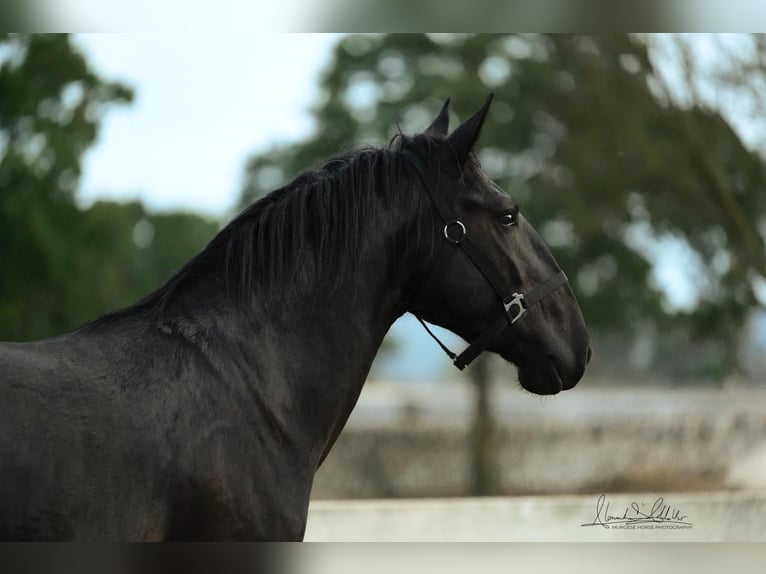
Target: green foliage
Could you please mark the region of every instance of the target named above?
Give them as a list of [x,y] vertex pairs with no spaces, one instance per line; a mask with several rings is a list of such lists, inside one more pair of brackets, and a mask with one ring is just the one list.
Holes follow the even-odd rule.
[[92,71],[66,35],[0,35],[0,340],[27,340],[62,333],[96,315],[126,305],[149,293],[187,258],[204,245],[217,226],[194,215],[148,215],[140,204],[98,203],[84,211],[77,208],[74,199],[81,170],[82,153],[95,141],[101,116],[112,105],[130,102],[132,96],[128,87],[102,81]]
[[[387,142],[398,124],[407,133],[424,129],[448,95],[461,115],[471,113],[492,89],[497,94],[480,142],[480,158],[487,172],[519,200],[528,218],[544,236],[569,276],[590,327],[603,333],[651,323],[680,325],[701,335],[724,336],[756,304],[751,274],[766,276],[763,239],[758,232],[766,211],[766,171],[759,157],[743,145],[739,137],[717,112],[696,106],[681,106],[665,97],[648,47],[639,37],[628,35],[455,35],[389,34],[377,36],[348,36],[338,44],[322,81],[322,96],[315,109],[316,133],[307,141],[258,156],[251,160],[243,200],[245,204],[325,157],[360,144]],[[694,312],[682,313],[668,307],[664,293],[651,277],[656,255],[645,246],[650,238],[671,238],[685,243],[700,261],[706,279],[698,282],[700,300]]]

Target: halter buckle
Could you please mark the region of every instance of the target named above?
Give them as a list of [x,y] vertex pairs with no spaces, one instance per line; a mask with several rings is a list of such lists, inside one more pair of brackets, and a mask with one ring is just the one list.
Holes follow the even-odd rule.
[[[450,242],[454,244],[459,244],[465,237],[467,232],[464,224],[459,220],[455,219],[447,222],[444,227],[443,231],[445,239]],[[451,234],[449,229],[457,229],[457,235]]]
[[[512,324],[519,320],[527,310],[524,304],[524,294],[513,293],[511,298],[508,302],[504,302],[504,306],[506,314]],[[511,314],[511,309],[515,307],[519,310],[515,316]]]

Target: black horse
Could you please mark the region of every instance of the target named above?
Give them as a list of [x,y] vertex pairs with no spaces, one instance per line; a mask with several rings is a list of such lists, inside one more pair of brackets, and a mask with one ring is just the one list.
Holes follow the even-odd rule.
[[373,359],[392,322],[407,311],[471,340],[479,339],[460,367],[485,347],[517,365],[520,385],[536,394],[553,394],[577,384],[590,357],[589,337],[579,307],[554,258],[513,201],[485,176],[472,152],[492,98],[481,109],[448,136],[448,102],[425,133],[410,137],[398,135],[386,149],[365,149],[330,161],[248,207],[157,291],[130,308],[96,319],[70,334],[38,342],[0,344],[0,539],[71,540],[302,540],[313,477],[338,436],[356,402]]

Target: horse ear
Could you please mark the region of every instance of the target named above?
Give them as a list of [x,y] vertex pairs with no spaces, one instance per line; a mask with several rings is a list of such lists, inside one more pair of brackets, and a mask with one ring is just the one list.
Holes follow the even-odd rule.
[[494,92],[490,92],[483,106],[461,125],[456,128],[448,138],[459,159],[463,160],[467,157],[478,139],[486,116],[494,96]]
[[426,129],[424,133],[431,136],[441,136],[446,137],[448,133],[449,121],[449,112],[450,98],[448,97],[444,103],[439,113],[430,126]]

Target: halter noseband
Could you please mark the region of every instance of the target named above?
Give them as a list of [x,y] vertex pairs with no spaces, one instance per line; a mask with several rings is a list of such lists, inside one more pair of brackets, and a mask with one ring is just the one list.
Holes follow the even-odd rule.
[[405,156],[415,168],[431,200],[444,223],[443,234],[445,239],[423,281],[419,290],[412,302],[411,307],[415,308],[425,305],[443,276],[450,261],[460,247],[494,290],[502,304],[503,310],[499,317],[462,352],[458,355],[447,348],[428,327],[421,317],[414,315],[450,358],[458,369],[462,370],[476,358],[495,339],[509,326],[517,322],[527,311],[568,281],[564,272],[560,271],[544,282],[525,294],[514,291],[509,292],[502,288],[503,281],[495,266],[469,238],[465,224],[456,217],[450,205],[440,195],[436,194],[430,184],[428,172],[420,158],[410,152],[404,152]]

